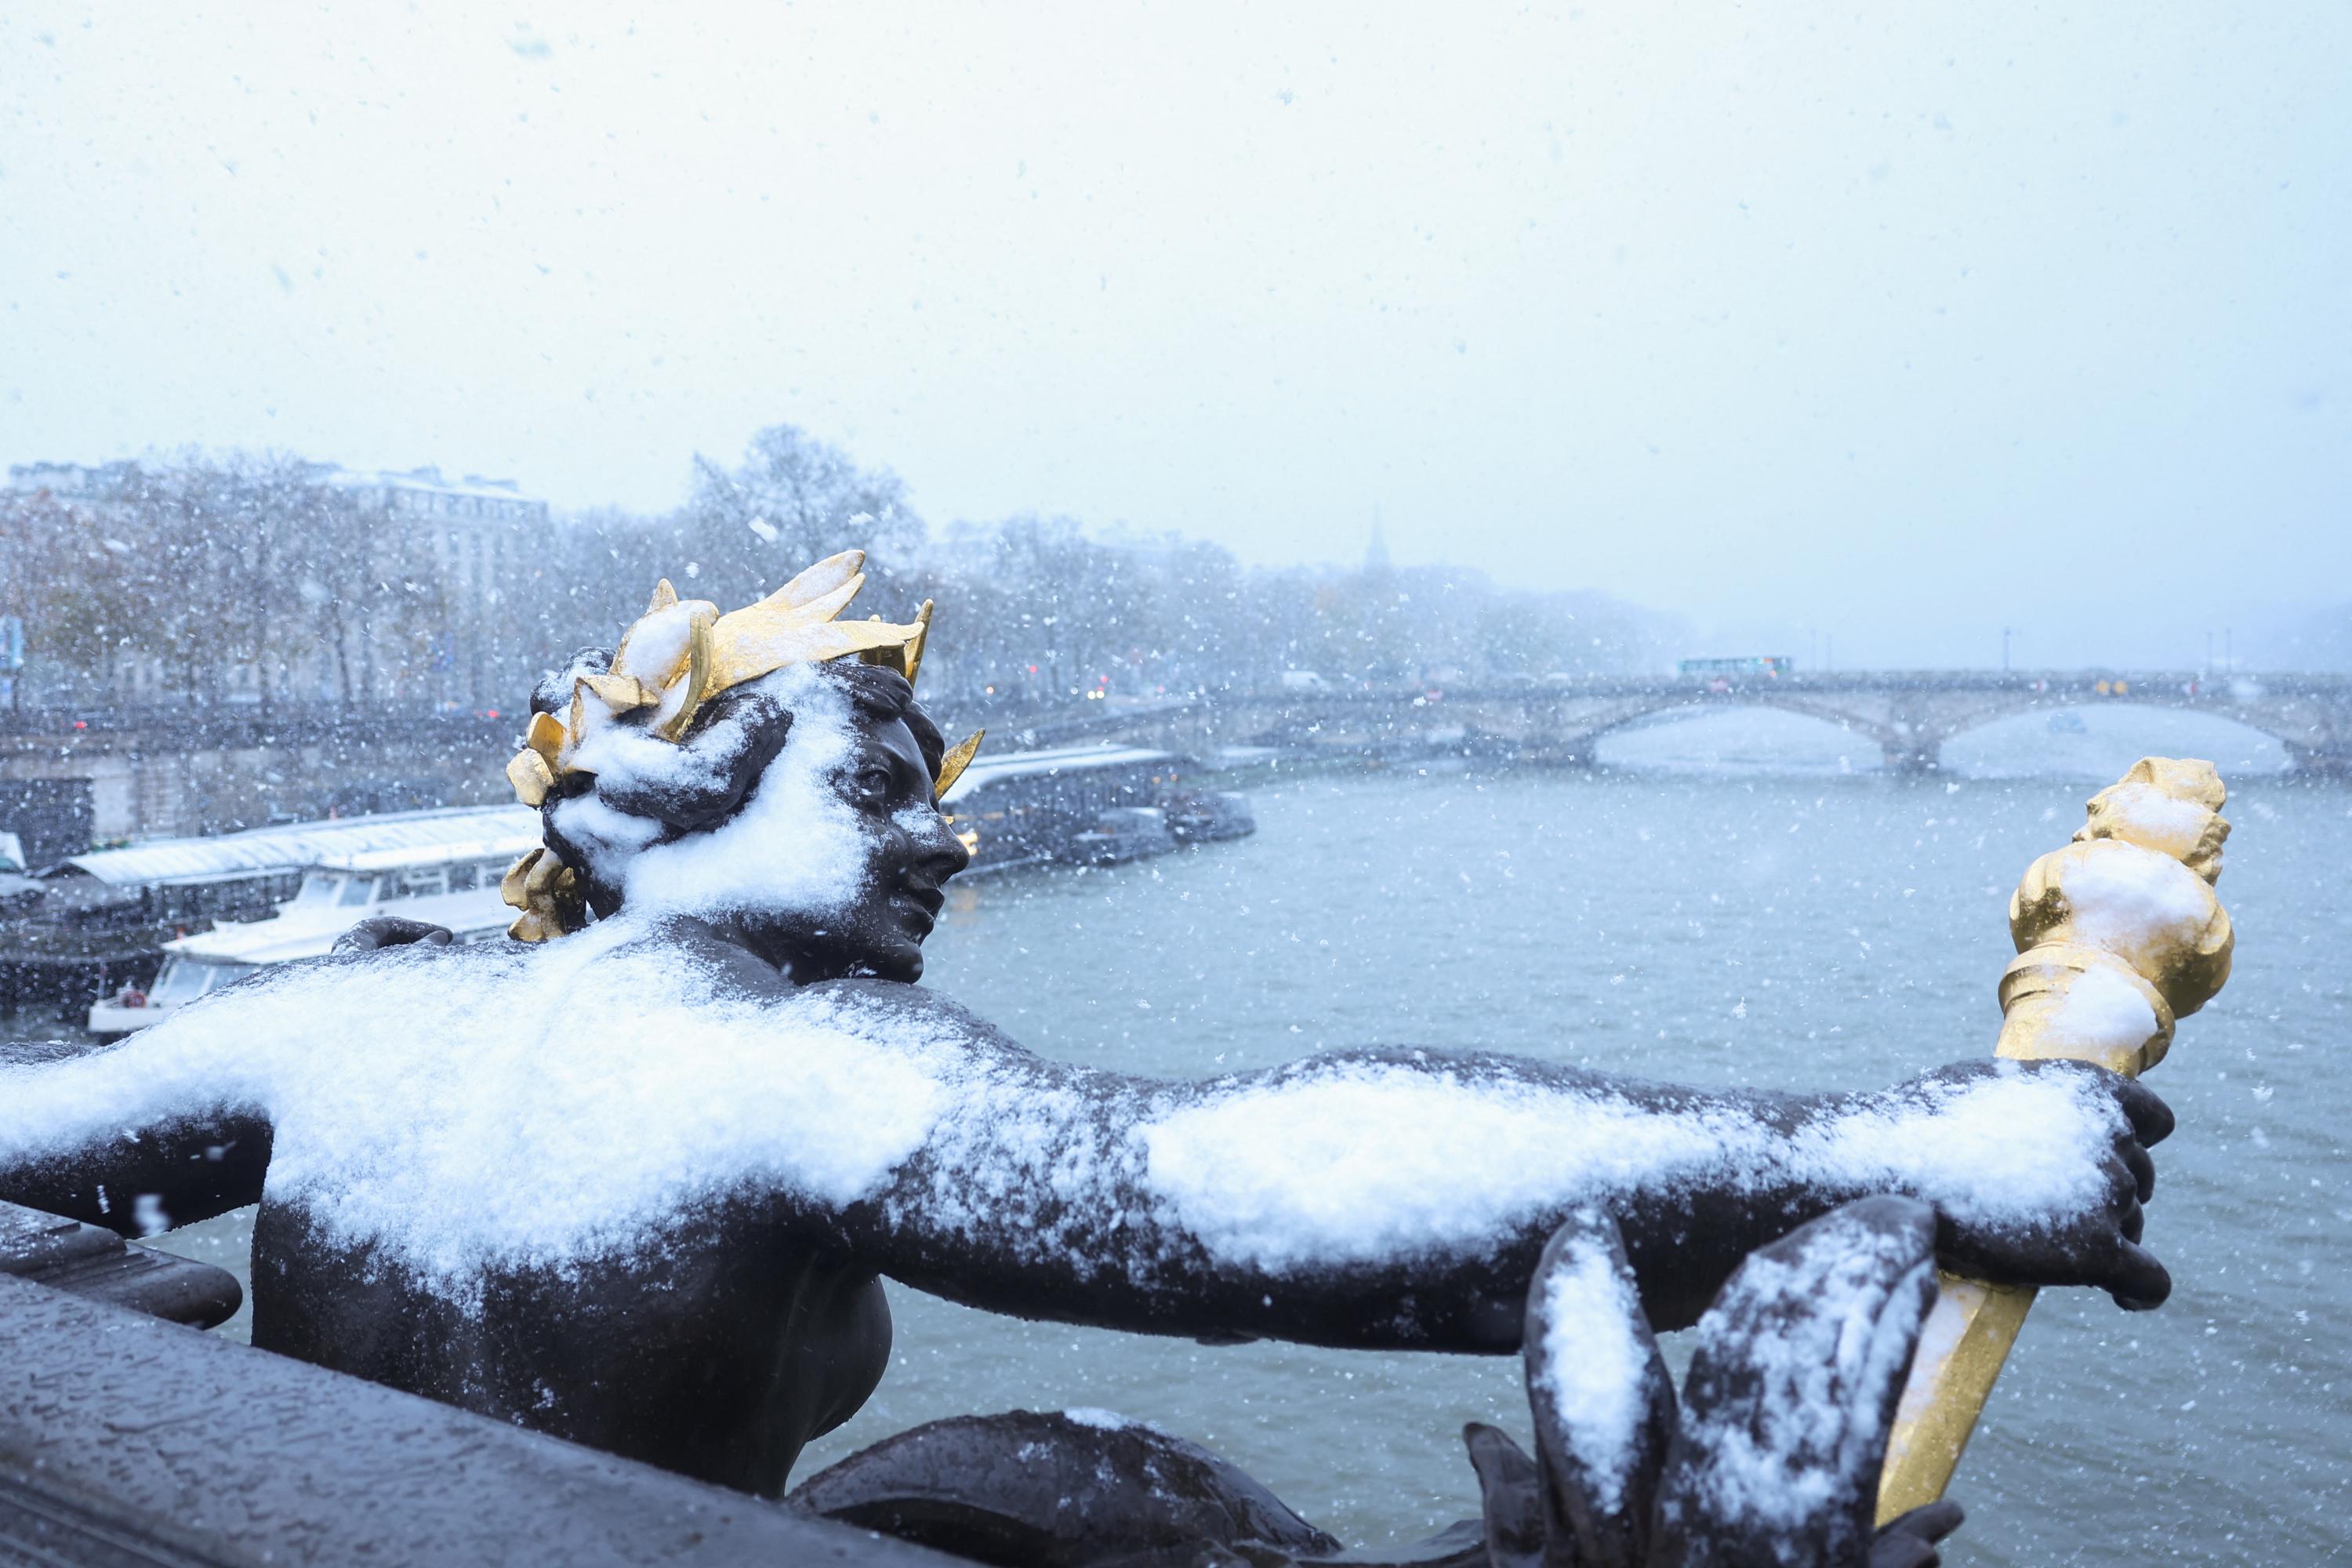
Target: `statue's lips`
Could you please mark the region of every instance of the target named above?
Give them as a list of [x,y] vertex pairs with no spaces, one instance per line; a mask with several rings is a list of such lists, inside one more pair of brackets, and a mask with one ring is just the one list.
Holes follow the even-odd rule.
[[944,904],[944,894],[935,887],[911,884],[902,888],[896,900],[913,906],[913,911],[920,916],[923,929],[926,933],[936,924],[937,918]]

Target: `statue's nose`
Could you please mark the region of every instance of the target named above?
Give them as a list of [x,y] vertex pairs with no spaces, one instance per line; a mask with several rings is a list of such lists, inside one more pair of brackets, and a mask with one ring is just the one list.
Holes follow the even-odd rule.
[[955,833],[943,816],[929,831],[923,868],[938,882],[942,882],[967,868],[971,860],[971,850]]

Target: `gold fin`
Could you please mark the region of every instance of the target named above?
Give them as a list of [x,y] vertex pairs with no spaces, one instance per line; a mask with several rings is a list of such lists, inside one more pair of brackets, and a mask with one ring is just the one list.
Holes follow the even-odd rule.
[[943,755],[935,780],[934,801],[940,799],[958,780],[979,751],[985,733],[984,729],[975,731]]
[[670,581],[666,577],[659,580],[645,614],[649,616],[666,609],[678,602],[678,596]]

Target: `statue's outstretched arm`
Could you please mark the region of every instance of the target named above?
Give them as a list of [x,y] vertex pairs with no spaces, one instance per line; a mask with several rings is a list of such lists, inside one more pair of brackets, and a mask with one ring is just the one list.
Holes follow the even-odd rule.
[[206,1219],[260,1200],[272,1131],[266,1119],[238,1100],[226,1074],[211,1073],[176,1050],[151,1048],[152,1037],[142,1033],[111,1047],[0,1044],[0,1198],[138,1237]]
[[[136,1236],[195,1223],[260,1201],[274,1131],[259,1106],[263,1076],[239,1048],[268,1035],[268,1024],[255,1024],[247,1036],[230,1030],[188,1038],[159,1025],[108,1047],[83,1042],[0,1043],[0,1198]],[[364,920],[334,943],[335,959],[286,966],[279,973],[331,972],[357,955],[418,946],[436,952],[450,952],[454,934],[442,928],[392,916]],[[261,995],[251,979],[193,1005],[208,1012]],[[329,1000],[320,1002],[319,1016],[340,1016]]]
[[1963,1064],[1876,1094],[1798,1097],[1673,1089],[1495,1055],[1391,1050],[1318,1056],[1268,1072],[1184,1084],[1096,1071],[1034,1058],[954,1004],[916,988],[850,981],[831,987],[851,1028],[907,1053],[929,1084],[920,1141],[879,1186],[824,1222],[884,1271],[917,1287],[1000,1311],[1203,1337],[1276,1337],[1331,1344],[1506,1352],[1517,1346],[1525,1289],[1547,1237],[1575,1206],[1598,1204],[1619,1218],[1651,1318],[1662,1328],[1691,1323],[1744,1254],[1838,1205],[1872,1193],[1902,1193],[1935,1205],[1945,1258],[2010,1279],[2102,1286],[2134,1306],[2154,1304],[2168,1288],[2161,1267],[2136,1244],[2152,1169],[2145,1151],[2170,1124],[2156,1099],[2115,1075],[2073,1064]]

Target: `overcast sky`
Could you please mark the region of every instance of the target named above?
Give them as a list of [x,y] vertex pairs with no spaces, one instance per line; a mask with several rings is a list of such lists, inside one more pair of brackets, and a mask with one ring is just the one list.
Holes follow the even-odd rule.
[[0,460],[96,460],[190,442],[510,476],[562,505],[675,503],[696,450],[731,458],[754,427],[789,420],[902,473],[931,521],[1032,510],[1216,538],[1255,562],[1359,558],[1377,510],[1398,560],[1478,563],[1515,584],[1601,588],[1688,615],[1715,652],[1834,644],[1839,665],[1993,663],[2009,624],[2018,663],[2195,662],[2207,633],[2352,597],[2352,10],[2340,4],[1861,6],[1637,1],[1549,9],[1330,5],[761,5],[518,11],[445,5],[71,7],[19,0],[0,11]]

